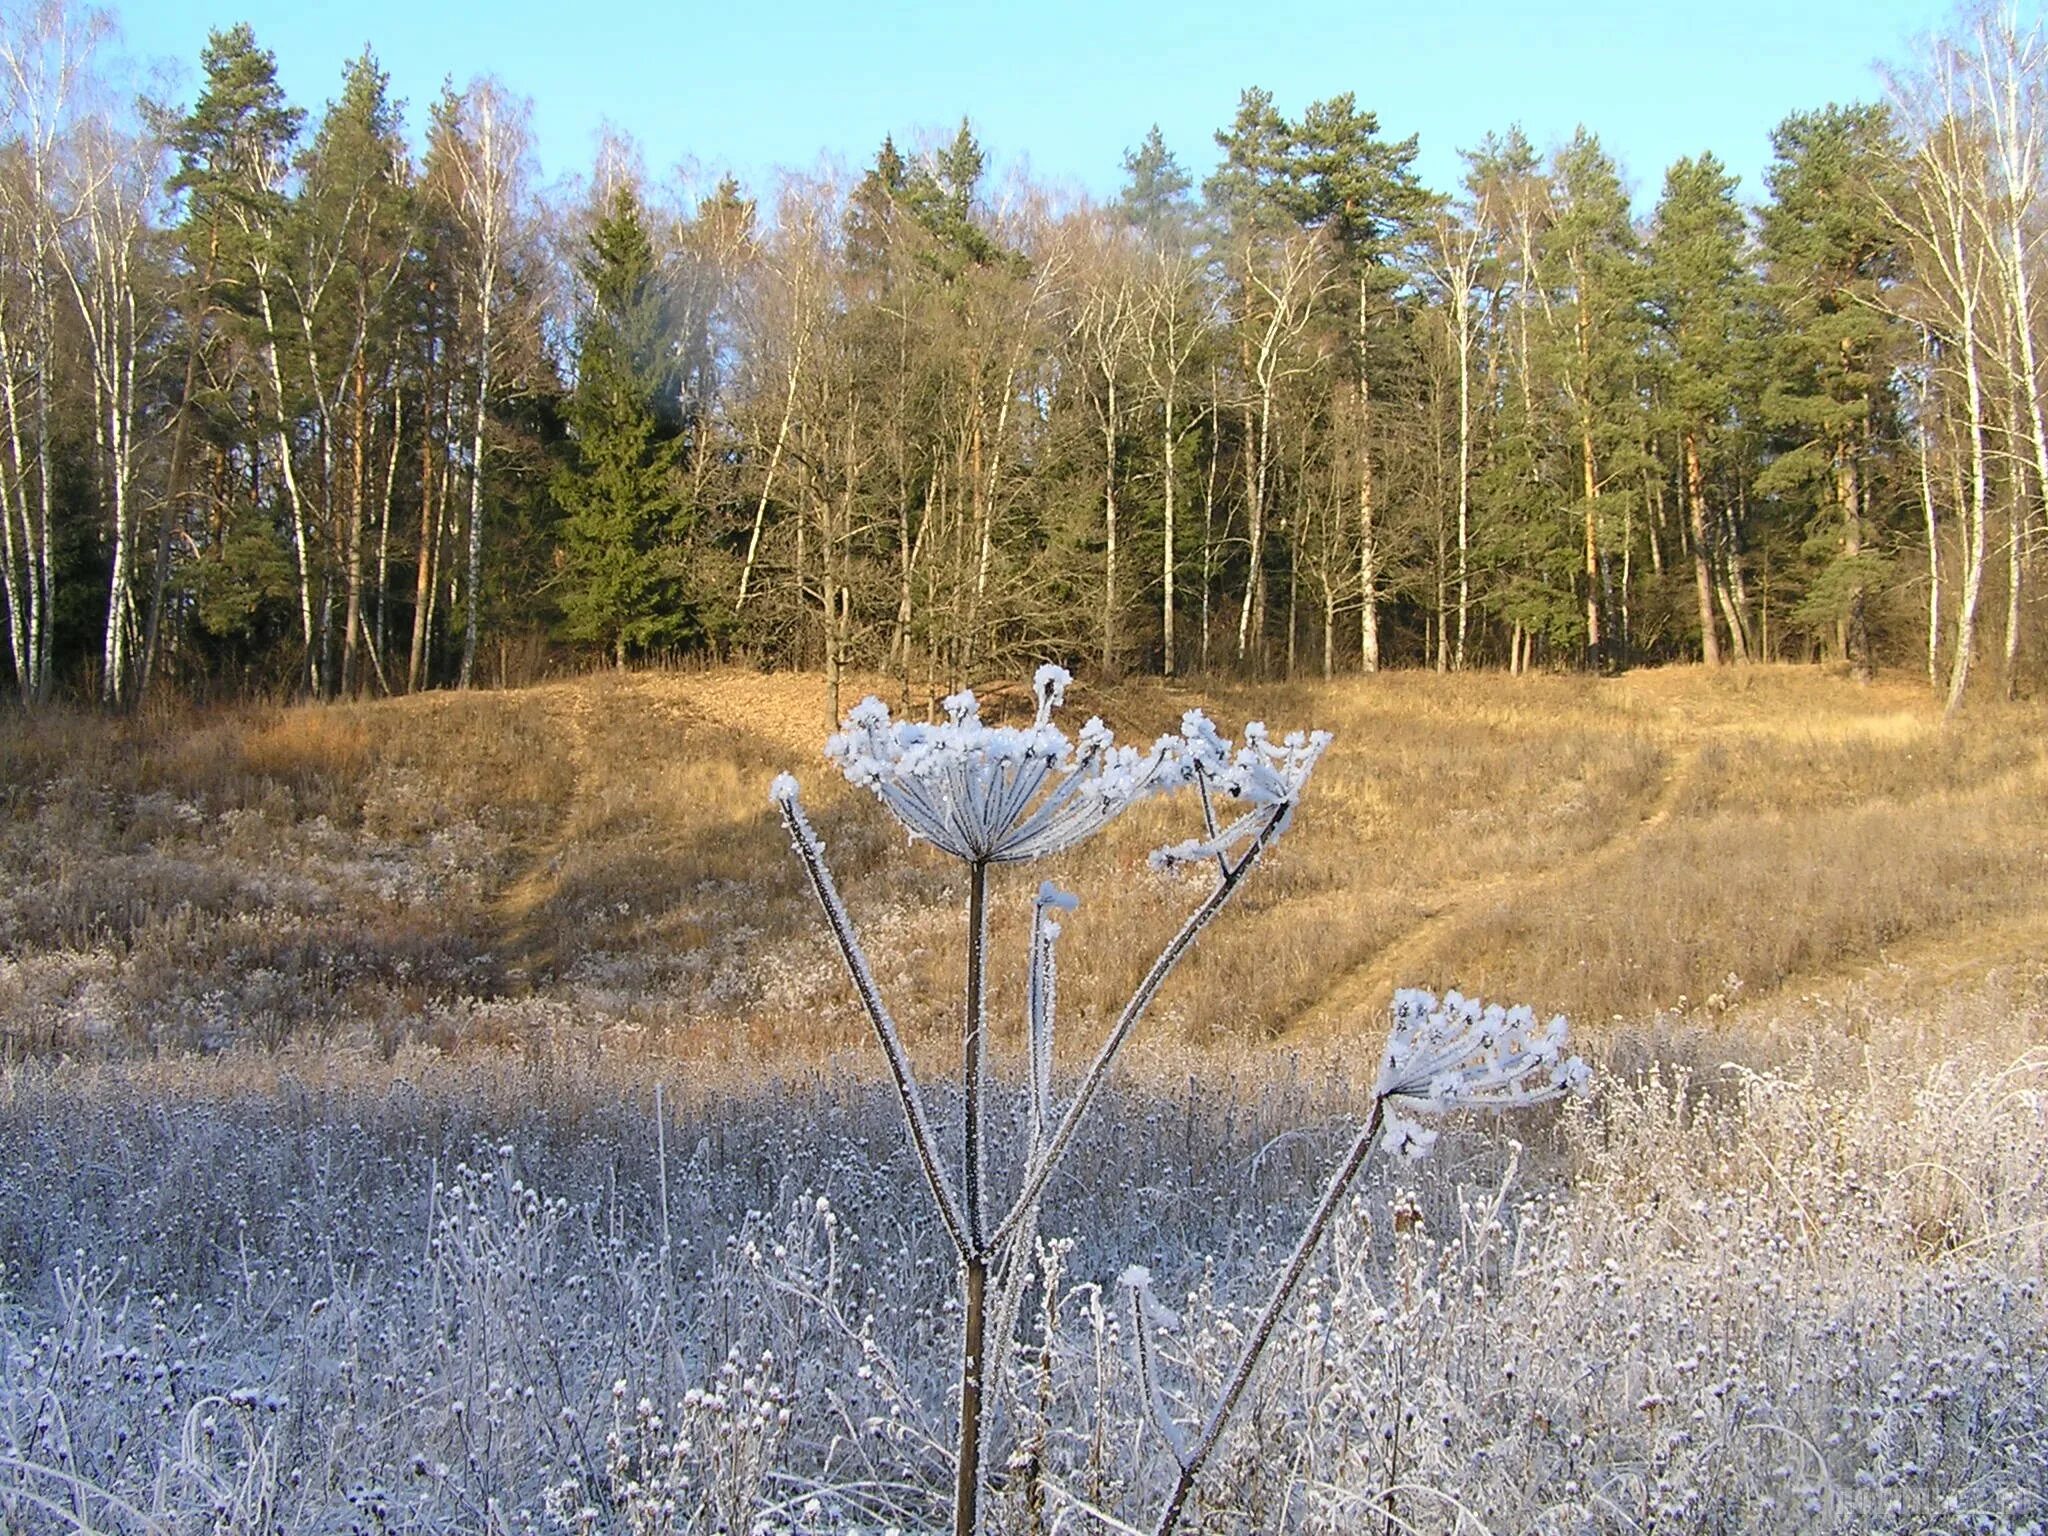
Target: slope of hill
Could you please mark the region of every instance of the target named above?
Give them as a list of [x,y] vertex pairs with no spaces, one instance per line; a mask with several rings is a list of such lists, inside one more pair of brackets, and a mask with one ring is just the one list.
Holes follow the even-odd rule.
[[[730,673],[596,677],[519,692],[127,723],[51,715],[0,737],[0,1524],[7,1531],[864,1532],[940,1529],[949,1496],[959,1321],[953,1259],[864,1030],[766,799],[772,773],[797,770],[889,998],[908,1027],[942,1148],[962,1145],[957,998],[962,877],[826,771],[818,680]],[[1207,1475],[1189,1531],[2034,1531],[2048,1521],[2048,973],[2048,767],[2038,709],[1986,710],[1947,728],[1920,689],[1791,672],[1666,672],[1608,680],[1405,676],[1281,687],[1083,689],[1075,703],[1142,737],[1193,707],[1337,731],[1294,828],[1171,984],[1047,1193],[1037,1269],[998,1354],[989,1530],[1147,1529],[1176,1470],[1128,1351],[1113,1276],[1142,1263],[1182,1325],[1162,1339],[1156,1415],[1199,1424],[1368,1095],[1391,985],[1450,983],[1573,1013],[1596,1074],[1591,1099],[1506,1122],[1451,1114],[1431,1165],[1374,1156],[1342,1205]],[[1152,802],[1074,859],[996,882],[997,954],[1011,960],[1042,872],[1082,895],[1062,944],[1060,1094],[1074,1058],[1192,899],[1142,855],[1189,832],[1189,806]],[[996,1187],[1016,1188],[1023,1111],[1015,1023],[1001,1030],[987,1122]],[[1022,1013],[1009,967],[994,981],[993,1019]]]
[[[892,825],[822,764],[823,687],[815,677],[723,673],[603,675],[528,690],[129,723],[51,716],[0,736],[0,1047],[16,1058],[56,1052],[101,1056],[296,1040],[483,1045],[567,1022],[657,1039],[666,1050],[821,1050],[848,1040],[854,1021],[764,793],[783,767],[803,777],[855,905],[916,1029],[944,1016],[957,949],[956,872],[926,850],[902,851]],[[2036,985],[2048,871],[2048,741],[2039,709],[1985,709],[1947,728],[1924,689],[1900,680],[1860,689],[1813,671],[1672,669],[1610,680],[1392,675],[1324,684],[1083,687],[1074,704],[1142,739],[1203,704],[1229,729],[1250,716],[1337,732],[1299,822],[1261,880],[1161,1002],[1161,1029],[1173,1040],[1315,1042],[1374,1024],[1396,984],[1458,985],[1566,1011],[1585,1026],[1770,1009],[1781,998],[1927,977],[1930,996],[1991,975]],[[1185,806],[1157,806],[1054,872],[1085,898],[1068,965],[1083,1012],[1127,991],[1134,969],[1177,920],[1181,893],[1142,870],[1144,849],[1184,833]],[[1036,873],[997,887],[998,935],[1017,926]]]

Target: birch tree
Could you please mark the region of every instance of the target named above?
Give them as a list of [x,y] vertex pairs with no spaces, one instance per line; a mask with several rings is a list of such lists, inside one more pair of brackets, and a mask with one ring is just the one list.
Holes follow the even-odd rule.
[[133,588],[145,488],[140,472],[144,440],[154,432],[147,393],[164,318],[163,287],[152,253],[163,148],[154,137],[124,135],[102,114],[79,124],[67,172],[57,254],[83,339],[93,405],[93,432],[108,525],[107,597],[100,670],[100,701],[111,706],[130,703],[135,689],[133,642],[140,637]]
[[0,304],[0,412],[4,412],[4,530],[0,542],[16,687],[26,706],[46,702],[55,681],[54,637],[58,603],[58,515],[54,468],[54,426],[60,386],[59,304],[64,265],[63,232],[59,207],[67,153],[79,124],[95,52],[106,38],[109,24],[102,13],[79,13],[61,0],[45,0],[0,14],[0,121],[10,142],[0,182],[0,230],[17,282],[9,282]]
[[1100,644],[1101,668],[1112,675],[1118,667],[1119,567],[1122,537],[1119,515],[1120,444],[1136,391],[1130,375],[1143,332],[1136,255],[1115,225],[1102,227],[1082,271],[1072,331],[1087,377],[1101,444],[1101,502],[1103,510],[1104,554]]
[[436,116],[436,132],[441,135],[443,193],[465,238],[461,273],[468,345],[473,373],[469,415],[469,497],[465,542],[465,589],[468,593],[458,687],[471,687],[478,642],[483,584],[484,492],[488,424],[504,341],[501,314],[506,298],[506,270],[514,225],[525,203],[530,177],[530,103],[512,96],[497,79],[483,76],[444,101]]
[[1464,670],[1471,601],[1471,496],[1473,419],[1472,386],[1473,361],[1476,344],[1474,297],[1485,249],[1490,210],[1484,205],[1487,191],[1482,183],[1479,203],[1465,215],[1440,207],[1432,221],[1426,256],[1442,294],[1443,316],[1456,373],[1456,468],[1453,493],[1456,505],[1456,638],[1450,654],[1452,670]]
[[[1958,65],[1966,73],[1965,97],[1986,144],[1981,215],[2002,313],[1996,354],[2025,435],[2020,483],[2014,489],[2007,541],[2007,606],[2004,629],[2004,687],[2009,698],[2016,689],[2021,644],[2022,596],[2035,509],[2048,495],[2048,424],[2035,333],[2039,322],[2034,295],[2044,247],[2043,196],[2044,159],[2048,159],[2048,48],[2039,19],[2023,25],[2017,5],[2007,0],[1980,9],[1971,20]],[[2033,473],[2033,496],[2026,493],[2025,469]]]
[[1905,302],[1918,308],[1927,331],[1936,339],[1937,375],[1960,393],[1965,481],[1959,508],[1962,561],[1946,696],[1949,713],[1961,707],[1974,663],[1986,565],[1990,462],[1986,350],[1997,292],[1995,262],[1986,238],[1985,189],[1992,151],[1970,107],[1966,66],[1951,45],[1934,47],[1931,65],[1919,78],[1893,80],[1892,88],[1905,136],[1902,186],[1886,199],[1888,211],[1907,240],[1914,259],[1915,283]]

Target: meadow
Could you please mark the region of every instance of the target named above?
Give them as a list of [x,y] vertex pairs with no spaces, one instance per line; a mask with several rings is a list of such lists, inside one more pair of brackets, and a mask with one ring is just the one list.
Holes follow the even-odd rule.
[[[830,773],[819,679],[733,671],[599,676],[513,692],[113,720],[57,713],[0,727],[0,1519],[18,1531],[922,1531],[942,1524],[949,1484],[952,1273],[871,1042],[765,791],[794,770],[912,1050],[934,1079],[955,1069],[963,877]],[[1147,1427],[1113,1279],[1141,1262],[1181,1320],[1164,1341],[1172,1411],[1198,1418],[1363,1103],[1395,986],[1450,987],[1567,1014],[1597,1077],[1591,1099],[1519,1121],[1454,1124],[1432,1162],[1371,1168],[1268,1358],[1188,1527],[1211,1531],[2048,1530],[2048,714],[1989,702],[1946,726],[1924,685],[1791,669],[1672,669],[1610,679],[1392,674],[1327,684],[1131,684],[1076,693],[1129,738],[1173,728],[1185,708],[1336,732],[1291,833],[1170,984],[1046,1209],[1039,1285],[1001,1366],[991,1530],[1143,1530],[1172,1464]],[[1062,1004],[1085,1045],[1180,920],[1187,893],[1143,856],[1185,828],[1147,805],[1077,854],[994,886],[997,952],[1014,954],[1044,872],[1082,896],[1062,958]],[[1021,1078],[1021,977],[990,977],[1001,1071]]]

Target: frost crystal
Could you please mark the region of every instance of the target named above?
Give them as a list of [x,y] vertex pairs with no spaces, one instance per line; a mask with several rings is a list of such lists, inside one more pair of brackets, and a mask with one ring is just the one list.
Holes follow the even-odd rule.
[[[1189,711],[1183,718],[1179,748],[1185,775],[1202,787],[1208,816],[1208,836],[1157,849],[1150,858],[1156,869],[1226,856],[1231,848],[1248,837],[1263,835],[1269,838],[1285,831],[1317,760],[1332,739],[1329,732],[1291,732],[1276,746],[1262,723],[1249,723],[1245,730],[1245,746],[1234,751],[1201,711]],[[1217,825],[1209,795],[1217,790],[1251,809],[1227,827]]]
[[1411,1120],[1396,1113],[1390,1113],[1385,1116],[1382,1143],[1387,1150],[1411,1161],[1420,1161],[1428,1156],[1438,1139],[1438,1132],[1417,1121]]
[[1047,663],[1033,680],[1038,709],[1028,727],[985,725],[974,693],[962,690],[943,701],[947,719],[938,724],[893,720],[886,705],[872,696],[855,707],[824,749],[852,784],[870,789],[912,834],[969,863],[1019,863],[1067,850],[1133,805],[1205,774],[1228,791],[1262,806],[1297,794],[1307,766],[1301,763],[1291,789],[1285,783],[1290,763],[1321,749],[1293,736],[1286,748],[1271,748],[1255,727],[1234,762],[1223,740],[1200,712],[1189,712],[1181,738],[1162,737],[1147,751],[1119,745],[1101,721],[1092,717],[1072,740],[1051,721],[1072,679],[1064,669]]
[[1432,993],[1413,989],[1397,992],[1392,1008],[1393,1024],[1381,1061],[1374,1095],[1389,1101],[1383,1143],[1388,1150],[1413,1159],[1426,1155],[1436,1135],[1397,1112],[1398,1106],[1425,1112],[1473,1108],[1507,1109],[1531,1105],[1568,1093],[1584,1093],[1590,1074],[1582,1059],[1567,1054],[1568,1026],[1561,1015],[1540,1026],[1529,1007],[1502,1008],[1449,992],[1440,1002]]
[[[1025,728],[986,725],[973,692],[948,697],[943,724],[899,722],[872,696],[852,710],[825,750],[851,783],[869,789],[910,832],[970,865],[968,953],[963,1032],[959,1193],[937,1143],[911,1064],[790,776],[779,776],[771,791],[890,1067],[911,1142],[962,1265],[962,1352],[955,1531],[980,1531],[982,1371],[992,1317],[999,1349],[1015,1336],[1019,1304],[1037,1237],[1040,1201],[1127,1042],[1166,978],[1286,828],[1329,734],[1295,732],[1276,744],[1261,724],[1248,725],[1241,748],[1227,741],[1199,710],[1184,715],[1179,736],[1161,737],[1147,753],[1118,745],[1098,718],[1071,740],[1051,722],[1072,678],[1050,663],[1035,674],[1036,714]],[[1203,836],[1153,854],[1156,866],[1214,861],[1215,883],[1152,962],[1060,1107],[1053,1096],[1058,939],[1078,899],[1049,881],[1041,884],[1033,901],[1025,1000],[1028,1043],[1028,1130],[1008,1212],[990,1224],[984,1127],[988,865],[1024,862],[1068,849],[1144,798],[1184,786],[1199,793]],[[1174,1492],[1155,1529],[1171,1532],[1338,1200],[1375,1141],[1385,1096],[1311,1221],[1216,1407],[1191,1439],[1162,1383],[1155,1333],[1179,1322],[1154,1296],[1149,1270],[1133,1265],[1122,1275],[1148,1418],[1180,1467]],[[1225,827],[1216,815],[1219,794],[1242,803],[1242,815]],[[1424,1149],[1431,1133],[1412,1126],[1407,1139]]]

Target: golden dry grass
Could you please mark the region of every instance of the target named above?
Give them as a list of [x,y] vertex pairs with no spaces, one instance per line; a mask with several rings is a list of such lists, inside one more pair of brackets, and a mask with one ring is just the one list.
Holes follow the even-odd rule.
[[[299,1038],[513,1045],[562,1020],[617,1028],[685,1053],[819,1057],[858,1041],[857,1019],[764,791],[776,770],[796,769],[883,979],[912,1034],[944,1050],[960,959],[960,871],[902,834],[822,764],[823,688],[818,678],[732,671],[594,677],[515,692],[113,722],[57,713],[0,730],[0,1015],[11,1053],[117,1054]],[[1668,670],[1608,679],[1401,674],[1290,686],[1132,684],[1076,690],[1073,719],[1098,710],[1126,736],[1149,737],[1198,704],[1231,731],[1250,718],[1336,731],[1296,828],[1161,999],[1155,1028],[1163,1038],[1215,1047],[1280,1039],[1321,1049],[1376,1028],[1395,985],[1457,986],[1569,1013],[1582,1025],[1727,1022],[1900,970],[1950,985],[2032,962],[2048,933],[2037,908],[2048,870],[2048,752],[2037,707],[1985,707],[1948,726],[1924,688],[1898,679],[1863,688],[1813,670]],[[1020,941],[1029,891],[1048,874],[1084,897],[1064,951],[1065,999],[1076,1027],[1100,1026],[1196,897],[1190,884],[1146,873],[1144,851],[1187,834],[1190,806],[1158,803],[1060,867],[1013,874],[995,892],[997,943]],[[993,979],[998,1019],[1022,1011],[1014,974]]]

